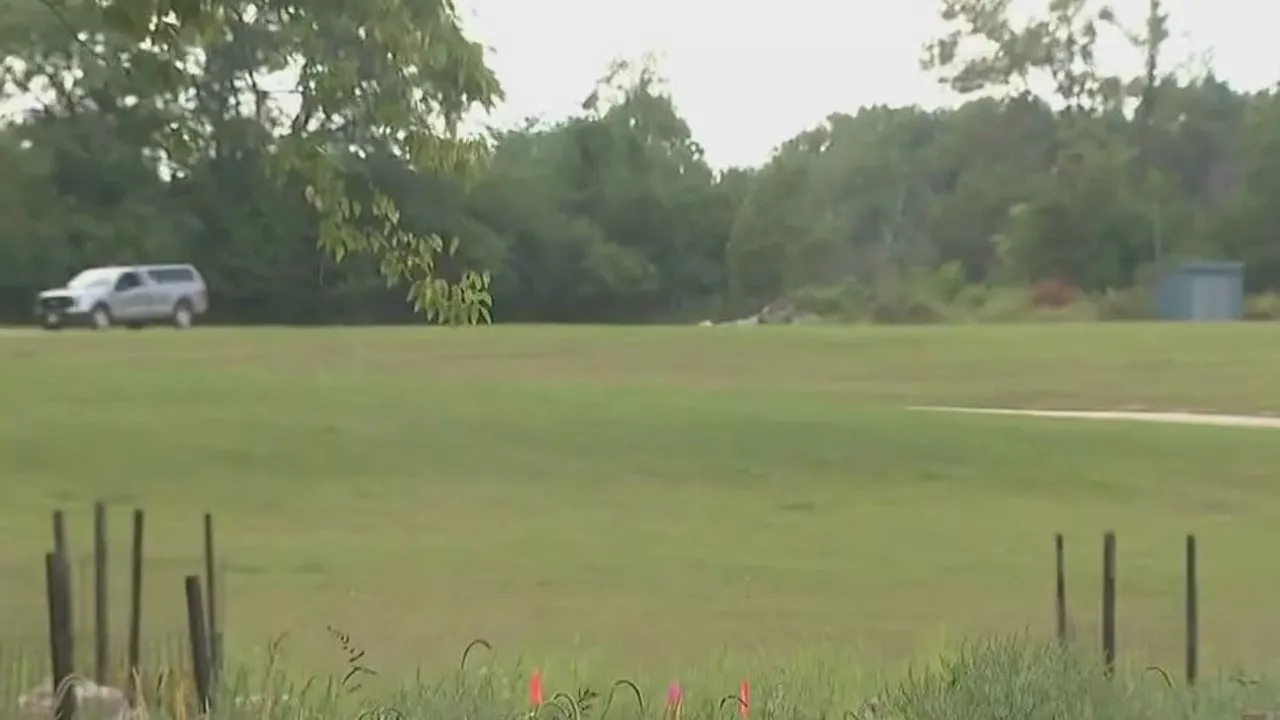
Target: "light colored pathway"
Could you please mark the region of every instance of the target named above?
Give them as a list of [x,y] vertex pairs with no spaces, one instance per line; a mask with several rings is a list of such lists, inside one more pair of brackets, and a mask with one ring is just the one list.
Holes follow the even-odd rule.
[[945,407],[939,406],[914,406],[907,409],[925,411],[1024,416],[1053,418],[1134,421],[1280,429],[1280,417],[1177,412],[1029,410],[991,408]]

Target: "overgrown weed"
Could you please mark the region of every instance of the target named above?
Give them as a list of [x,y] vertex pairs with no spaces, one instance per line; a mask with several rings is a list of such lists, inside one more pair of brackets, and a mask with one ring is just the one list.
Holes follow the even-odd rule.
[[[496,665],[497,656],[489,642],[477,638],[462,651],[456,670],[433,679],[419,676],[388,691],[365,687],[363,679],[377,675],[364,650],[346,632],[328,628],[344,658],[330,678],[292,680],[281,663],[283,638],[272,641],[268,666],[256,673],[240,668],[225,672],[215,700],[214,717],[232,720],[543,720],[744,720],[1238,720],[1245,711],[1280,708],[1280,684],[1236,674],[1207,677],[1191,689],[1162,668],[1119,667],[1111,678],[1099,664],[1063,647],[1034,643],[1021,635],[968,642],[875,687],[859,687],[856,698],[849,685],[864,677],[857,669],[818,661],[751,672],[749,699],[743,700],[736,682],[723,687],[706,678],[680,687],[678,708],[665,701],[667,683],[620,678],[605,682],[561,685],[549,679],[541,707],[531,705],[528,669]],[[149,718],[183,720],[196,717],[192,683],[176,672],[159,671],[143,690]],[[32,665],[8,653],[4,671],[25,671]]]

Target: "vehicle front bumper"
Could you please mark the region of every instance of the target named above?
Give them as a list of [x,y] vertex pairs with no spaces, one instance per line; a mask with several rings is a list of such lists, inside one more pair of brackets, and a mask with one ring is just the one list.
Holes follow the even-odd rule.
[[86,327],[92,325],[92,316],[90,312],[73,306],[65,308],[43,307],[37,306],[34,314],[38,323],[44,327]]

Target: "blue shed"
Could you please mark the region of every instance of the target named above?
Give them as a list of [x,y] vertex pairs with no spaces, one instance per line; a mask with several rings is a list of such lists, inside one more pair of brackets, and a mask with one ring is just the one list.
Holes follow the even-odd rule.
[[1215,321],[1241,320],[1244,313],[1243,263],[1198,261],[1184,263],[1161,279],[1156,289],[1154,304],[1157,317],[1168,320]]

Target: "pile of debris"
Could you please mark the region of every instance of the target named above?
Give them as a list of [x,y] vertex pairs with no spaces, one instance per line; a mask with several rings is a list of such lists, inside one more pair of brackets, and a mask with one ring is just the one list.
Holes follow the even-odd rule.
[[819,316],[799,310],[795,305],[785,298],[779,298],[754,314],[743,318],[717,323],[705,319],[699,324],[703,326],[722,325],[773,325],[812,324],[822,321]]

